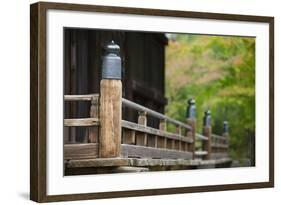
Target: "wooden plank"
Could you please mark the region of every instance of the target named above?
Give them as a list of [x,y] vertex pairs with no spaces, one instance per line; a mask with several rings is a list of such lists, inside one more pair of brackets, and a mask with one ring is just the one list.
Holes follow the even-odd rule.
[[135,131],[133,130],[131,130],[123,128],[122,133],[123,133],[122,136],[122,143],[125,144],[134,144],[136,143],[135,136]]
[[[158,137],[157,146],[159,148],[167,148],[167,138],[163,137]],[[160,120],[159,126],[159,130],[163,131],[164,132],[168,131],[167,130],[167,123],[165,119],[163,120],[164,119]]]
[[203,160],[204,159],[205,160],[209,160],[211,156],[211,150],[212,152],[211,144],[211,140],[212,130],[210,126],[204,126],[203,129],[203,135],[209,138],[207,139],[209,140],[205,140],[201,143],[203,143],[203,150],[208,152],[208,154],[204,156]]
[[[99,128],[97,127],[89,127],[88,130],[88,142],[93,143],[97,143],[98,141]],[[90,115],[91,118],[98,118],[99,108],[99,102],[98,98],[92,98],[91,102]]]
[[227,158],[228,157],[228,153],[211,153],[210,158],[211,159],[218,159]]
[[92,101],[90,100],[94,99],[98,100],[99,98],[99,94],[89,94],[85,95],[64,95],[64,100],[67,101]]
[[84,159],[97,158],[98,156],[98,143],[86,143],[84,144],[65,144],[64,147],[64,160],[71,159]]
[[222,144],[216,144],[212,143],[211,146],[213,148],[220,148],[227,149],[228,147],[228,145]]
[[193,154],[193,160],[195,157],[195,148],[196,132],[196,119],[194,118],[188,118],[187,120],[187,124],[189,124],[192,128],[192,130],[191,131],[187,131],[187,137],[191,137],[193,141],[193,143],[188,146],[189,152],[190,150]]
[[[209,160],[203,160],[197,159],[193,160],[189,159],[150,159],[128,158],[101,158],[97,159],[77,160],[70,160],[66,162],[66,167],[69,168],[76,168],[91,167],[95,168],[104,167],[117,167],[124,166],[128,168],[132,168],[133,170],[131,171],[138,171],[138,169],[134,169],[133,167],[147,167],[160,166],[164,167],[171,166],[191,166],[210,165],[214,165],[224,163],[231,162],[231,159],[226,157],[226,158],[215,159]],[[117,171],[118,172],[121,170]]]
[[68,126],[72,127],[77,126],[98,126],[99,124],[99,119],[97,118],[78,118],[74,119],[64,119],[64,126]]
[[[141,132],[136,132],[136,145],[146,146],[147,144],[147,133]],[[146,112],[141,112],[143,111],[139,112],[138,120],[138,124],[143,125],[141,126],[145,126],[147,125],[147,121]]]
[[200,156],[207,155],[209,153],[206,151],[195,151],[195,155]]
[[91,159],[75,160],[70,160],[66,163],[67,167],[71,168],[76,167],[106,167],[123,166],[128,166],[129,164],[129,160],[125,158],[99,158],[95,159]]
[[122,156],[126,158],[126,157],[133,158],[133,157],[140,158],[153,158],[164,159],[162,158],[171,159],[191,159],[192,157],[192,153],[188,152],[179,151],[173,150],[164,149],[148,147],[133,145],[127,145],[123,144],[121,145],[122,149]]
[[180,136],[180,135],[163,131],[154,128],[148,127],[144,127],[146,126],[141,125],[131,122],[123,120],[122,121],[122,127],[133,130],[141,132],[145,132],[145,133],[159,136],[164,137],[169,139],[178,140],[190,143],[194,142],[193,141],[193,140],[189,138]]
[[100,129],[99,146],[100,144],[99,151],[99,156],[102,158],[107,158],[118,157],[120,156],[121,136],[121,120],[122,114],[121,109],[121,105],[122,85],[121,80],[107,79],[102,79],[100,85]]
[[153,135],[149,135],[148,133],[147,140],[147,146],[150,147],[157,147],[157,143],[158,139],[157,136]]

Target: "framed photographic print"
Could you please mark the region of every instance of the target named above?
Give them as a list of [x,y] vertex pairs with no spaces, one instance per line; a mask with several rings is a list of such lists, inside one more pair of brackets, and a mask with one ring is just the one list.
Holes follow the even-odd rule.
[[269,187],[274,186],[274,49],[274,17],[162,10],[40,2],[31,5],[30,32],[31,91],[30,182],[30,198],[35,201],[42,202],[169,194]]

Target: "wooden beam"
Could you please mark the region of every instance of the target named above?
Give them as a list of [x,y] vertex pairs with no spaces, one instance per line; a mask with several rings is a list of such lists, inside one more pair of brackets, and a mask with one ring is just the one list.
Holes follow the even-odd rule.
[[123,144],[121,145],[122,149],[122,157],[129,158],[137,157],[138,158],[153,158],[164,159],[162,158],[169,159],[191,159],[192,157],[192,153],[188,152],[187,152],[172,150],[157,148],[148,147],[133,145],[127,145]]
[[[136,145],[147,146],[147,133],[141,132],[136,132]],[[143,126],[146,127],[147,123],[147,119],[146,112],[144,112],[140,111],[139,113],[138,120],[138,124]]]
[[[88,130],[88,142],[91,143],[97,143],[98,141],[99,128],[97,127],[89,127]],[[90,115],[91,118],[98,118],[99,112],[99,102],[98,98],[92,98],[91,102]]]
[[97,158],[98,156],[98,144],[96,143],[85,143],[81,144],[65,144],[64,147],[64,160],[73,159],[88,159]]
[[154,128],[148,127],[131,122],[123,120],[122,121],[122,127],[133,130],[141,132],[145,132],[145,133],[159,136],[164,137],[169,139],[178,140],[185,142],[192,143],[193,141],[192,139],[185,137],[180,136],[180,135],[163,131],[159,130]]
[[121,80],[107,79],[102,79],[100,85],[100,132],[99,141],[100,145],[99,150],[99,156],[102,158],[107,158],[118,157],[120,156],[121,136],[121,105],[122,85]]
[[75,126],[98,126],[99,124],[99,119],[97,118],[78,118],[76,119],[64,119],[64,126],[74,127]]
[[88,94],[86,95],[64,95],[64,100],[67,101],[91,101],[93,98],[98,100],[99,96],[99,94]]

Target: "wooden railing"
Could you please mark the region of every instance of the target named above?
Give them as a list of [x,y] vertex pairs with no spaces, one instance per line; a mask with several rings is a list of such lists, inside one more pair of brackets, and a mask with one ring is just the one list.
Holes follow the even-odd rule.
[[[64,149],[64,160],[71,160],[100,159],[126,159],[130,158],[137,159],[174,159],[191,160],[196,159],[207,160],[223,158],[227,158],[228,144],[229,138],[227,126],[224,126],[224,132],[222,136],[212,134],[211,123],[211,116],[209,111],[205,112],[203,130],[201,134],[196,132],[196,108],[194,100],[189,100],[187,108],[186,122],[181,122],[165,115],[126,99],[122,98],[121,67],[121,62],[112,65],[112,59],[110,63],[104,62],[102,70],[102,79],[100,83],[100,94],[74,95],[64,95],[65,103],[72,101],[91,101],[91,106],[88,118],[72,119],[64,119],[64,127],[86,127],[88,135],[82,143],[76,143],[75,141],[65,142]],[[138,118],[137,123],[128,121],[122,119],[122,106],[132,109],[138,112]],[[113,58],[113,61],[121,61],[116,52],[113,44],[108,50],[108,56],[103,57],[106,62],[107,58]],[[147,125],[147,115],[160,120],[158,128],[152,128]],[[176,132],[171,132],[167,130],[168,122],[176,126]],[[201,141],[202,145],[197,151],[195,147],[196,141]],[[75,165],[80,166],[79,162]]]

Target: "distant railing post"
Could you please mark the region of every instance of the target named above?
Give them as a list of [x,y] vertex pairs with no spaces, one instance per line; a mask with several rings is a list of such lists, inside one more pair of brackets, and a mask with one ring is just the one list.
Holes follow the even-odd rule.
[[211,145],[212,141],[211,137],[212,133],[211,124],[211,113],[208,109],[208,111],[205,111],[205,112],[203,120],[203,135],[207,137],[208,139],[209,140],[205,140],[201,143],[203,143],[203,150],[208,152],[203,159],[210,159],[211,157],[211,153],[212,149]]
[[103,56],[102,67],[102,79],[100,83],[100,122],[99,145],[99,157],[104,158],[119,157],[121,150],[121,109],[122,105],[121,101],[122,93],[121,70],[121,58],[119,57],[120,47],[112,41],[105,48],[105,55]]
[[190,151],[191,151],[193,155],[193,160],[195,157],[195,145],[196,127],[196,108],[195,101],[194,99],[190,99],[188,100],[187,113],[186,111],[187,124],[191,126],[192,130],[187,132],[188,138],[190,135],[193,140],[192,144],[190,146]]
[[229,141],[228,143],[229,139],[229,126],[228,121],[224,121],[223,124],[223,134],[222,135],[225,139],[225,140],[224,144],[228,145]]

